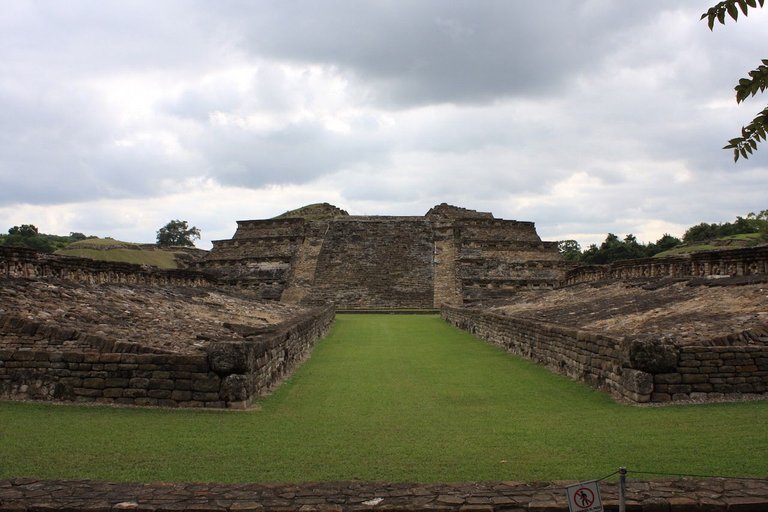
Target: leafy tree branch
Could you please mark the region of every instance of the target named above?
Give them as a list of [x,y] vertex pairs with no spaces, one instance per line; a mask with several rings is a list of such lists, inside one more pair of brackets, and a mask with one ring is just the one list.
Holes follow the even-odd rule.
[[[757,148],[758,143],[766,140],[768,132],[768,107],[766,107],[749,123],[741,128],[741,136],[730,139],[724,148],[733,150],[735,163],[741,157],[747,159]],[[724,25],[728,16],[737,22],[740,12],[747,17],[750,8],[763,7],[765,0],[726,0],[718,3],[701,15],[701,19],[707,19],[708,29],[713,30],[716,22]],[[735,88],[737,104],[768,88],[768,59],[763,59],[761,65],[748,73],[748,78],[741,78]]]

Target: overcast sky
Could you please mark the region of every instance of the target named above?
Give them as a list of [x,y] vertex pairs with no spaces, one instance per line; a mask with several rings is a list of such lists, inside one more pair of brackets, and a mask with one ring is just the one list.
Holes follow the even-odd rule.
[[154,242],[157,229],[172,219],[183,219],[203,230],[199,247],[210,248],[210,240],[231,238],[239,219],[267,218],[309,203],[330,202],[353,214],[420,215],[441,202],[494,213],[499,218],[533,221],[544,240],[576,239],[583,245],[601,242],[609,232],[653,242],[666,232],[679,236],[691,223],[732,221],[738,215],[768,208],[768,143],[748,160],[733,164],[731,152],[720,149],[768,103],[768,93],[736,105],[732,86],[768,56],[768,9],[752,10],[748,18],[709,30],[699,17],[715,0],[551,0],[544,3],[507,0],[116,1],[14,1],[3,2],[0,26],[0,233],[17,224],[32,223],[45,233],[66,234],[73,231],[137,242]]

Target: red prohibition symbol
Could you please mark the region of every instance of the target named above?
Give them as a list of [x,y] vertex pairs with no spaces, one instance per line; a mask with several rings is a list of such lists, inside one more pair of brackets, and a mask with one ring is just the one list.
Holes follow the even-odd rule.
[[594,494],[592,490],[586,487],[581,487],[575,491],[573,495],[573,501],[579,508],[586,509],[591,507],[595,500]]

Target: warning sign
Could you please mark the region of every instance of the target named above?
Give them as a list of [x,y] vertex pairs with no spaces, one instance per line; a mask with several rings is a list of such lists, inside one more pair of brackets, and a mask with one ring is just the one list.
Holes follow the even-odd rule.
[[589,481],[570,486],[566,488],[570,512],[603,512],[603,508],[601,500],[597,481]]

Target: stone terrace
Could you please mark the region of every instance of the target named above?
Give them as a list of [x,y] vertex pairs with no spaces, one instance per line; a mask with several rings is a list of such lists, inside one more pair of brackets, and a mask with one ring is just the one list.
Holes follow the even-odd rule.
[[[223,288],[216,289],[210,288],[152,287],[114,284],[88,285],[59,280],[3,279],[0,288],[0,317],[21,319],[44,324],[55,324],[57,328],[70,331],[69,339],[59,341],[60,349],[73,348],[82,345],[84,340],[103,339],[138,344],[165,352],[184,353],[199,353],[209,340],[242,340],[244,330],[255,330],[282,322],[305,310],[301,307],[254,299],[248,291]],[[43,348],[51,342],[41,331],[25,340],[28,345]],[[0,331],[0,340],[11,338]],[[19,343],[19,335],[13,334],[14,343]]]
[[[667,280],[642,280],[618,282],[598,282],[567,287],[545,293],[522,292],[504,306],[496,308],[495,312],[517,317],[549,322],[589,331],[616,336],[654,335],[673,339],[679,345],[729,345],[761,342],[759,338],[768,336],[768,304],[768,281],[736,286],[722,286],[730,283],[726,279],[689,281]],[[749,331],[756,331],[754,336],[750,336]]]

